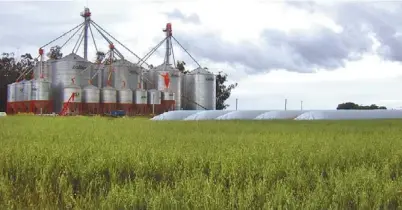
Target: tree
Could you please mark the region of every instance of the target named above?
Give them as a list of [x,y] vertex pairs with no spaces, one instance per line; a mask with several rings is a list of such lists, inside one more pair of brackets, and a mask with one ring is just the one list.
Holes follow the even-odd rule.
[[[224,102],[230,97],[231,93],[232,90],[237,87],[238,83],[228,85],[224,84],[227,82],[228,77],[229,76],[221,71],[216,75],[216,108],[217,110],[221,110],[225,109],[230,106]],[[177,62],[176,66],[181,72],[185,74],[189,72],[189,71],[185,69],[186,62],[182,61],[177,61]]]
[[186,63],[183,61],[177,61],[177,64],[176,65],[178,69],[179,70],[183,73],[185,74],[189,72],[189,71],[185,69],[185,67]]
[[220,71],[216,77],[216,109],[219,110],[223,110],[230,106],[224,102],[230,97],[231,93],[232,90],[237,87],[238,84],[237,83],[226,86],[225,84],[227,81],[227,76],[229,76],[221,71]]
[[359,105],[352,102],[345,102],[347,103],[342,103],[337,106],[337,110],[370,110],[383,109],[387,109],[386,107],[382,106],[378,106],[374,104],[367,106],[363,105]]
[[[7,85],[12,83],[16,81],[24,71],[32,68],[37,60],[32,58],[32,56],[28,53],[21,55],[20,59],[18,60],[15,58],[14,53],[2,53],[0,60],[0,111],[2,112],[6,110],[7,94]],[[30,79],[33,77],[30,73],[19,79]]]

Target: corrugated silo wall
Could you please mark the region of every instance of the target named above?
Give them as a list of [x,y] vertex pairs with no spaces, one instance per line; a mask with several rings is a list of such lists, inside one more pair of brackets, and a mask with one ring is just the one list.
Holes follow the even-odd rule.
[[65,86],[72,83],[72,78],[75,78],[75,84],[79,85],[79,86],[83,87],[87,85],[90,78],[91,71],[89,70],[83,73],[80,73],[87,68],[91,63],[82,59],[83,58],[71,54],[63,58],[52,63],[52,95],[54,106],[54,111],[57,113],[61,111],[63,102],[63,90]]

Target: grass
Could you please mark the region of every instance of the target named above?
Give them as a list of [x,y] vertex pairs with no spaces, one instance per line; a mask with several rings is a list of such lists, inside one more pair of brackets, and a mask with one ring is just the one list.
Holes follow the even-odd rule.
[[0,209],[220,209],[398,209],[402,204],[402,121],[397,120],[351,121],[293,121],[161,122],[155,122],[142,119],[120,119],[73,117],[64,118],[20,116],[0,118]]

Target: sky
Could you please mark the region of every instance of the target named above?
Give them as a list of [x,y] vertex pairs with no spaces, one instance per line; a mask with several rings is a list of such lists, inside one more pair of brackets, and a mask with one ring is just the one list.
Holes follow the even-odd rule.
[[[287,98],[287,109],[300,109],[302,101],[304,110],[335,109],[338,104],[349,101],[365,105],[376,104],[394,108],[402,107],[402,20],[399,15],[402,11],[402,2],[394,1],[311,1],[203,0],[137,0],[125,1],[113,0],[15,1],[0,0],[0,52],[30,53],[36,57],[40,47],[80,24],[84,19],[79,15],[87,5],[92,13],[92,20],[99,25],[138,56],[143,57],[165,37],[162,30],[168,22],[172,23],[173,35],[186,50],[204,67],[215,73],[222,71],[228,74],[229,84],[238,83],[227,102],[234,110],[237,98],[239,110],[249,110],[284,109],[284,102]],[[178,44],[174,43],[175,59],[186,61],[188,69],[195,69],[197,65]],[[154,65],[162,64],[164,45],[146,61]],[[99,50],[107,51],[107,42],[93,29],[96,45]],[[64,55],[70,54],[78,38],[78,33],[61,49]],[[116,43],[116,47],[129,61],[138,62],[137,57]],[[45,54],[53,45],[63,45],[70,35],[67,35],[45,47]],[[95,58],[95,47],[90,39],[89,56]],[[82,46],[77,53],[83,54]]]

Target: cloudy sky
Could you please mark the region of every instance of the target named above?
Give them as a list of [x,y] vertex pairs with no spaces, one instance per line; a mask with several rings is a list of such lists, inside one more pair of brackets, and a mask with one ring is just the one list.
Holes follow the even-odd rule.
[[[361,104],[378,104],[393,108],[402,107],[402,17],[402,2],[364,1],[320,1],[316,2],[300,1],[208,0],[139,0],[125,1],[107,0],[97,1],[93,0],[83,1],[74,0],[58,1],[2,1],[0,3],[0,51],[37,54],[38,48],[82,22],[81,12],[85,6],[89,6],[92,13],[92,19],[135,53],[142,57],[165,37],[162,31],[168,21],[172,23],[174,36],[198,61],[201,65],[215,72],[223,71],[228,74],[231,83],[235,82],[239,83],[228,102],[234,110],[237,97],[239,109],[284,109],[284,99],[288,99],[288,109],[299,109],[302,100],[304,109],[333,109],[341,102],[351,101]],[[187,61],[189,69],[197,66],[177,44],[175,50],[176,59]],[[162,63],[163,46],[149,59],[149,63],[156,65]],[[94,31],[97,47],[102,50],[107,50],[107,44],[96,31]],[[64,54],[70,54],[78,37],[78,33],[63,49]],[[130,60],[134,62],[138,61],[135,56],[116,43],[117,48]],[[66,36],[46,47],[45,51],[54,45],[61,45],[69,38]],[[90,41],[90,56],[94,57],[95,47]],[[83,54],[81,46],[77,54]]]

